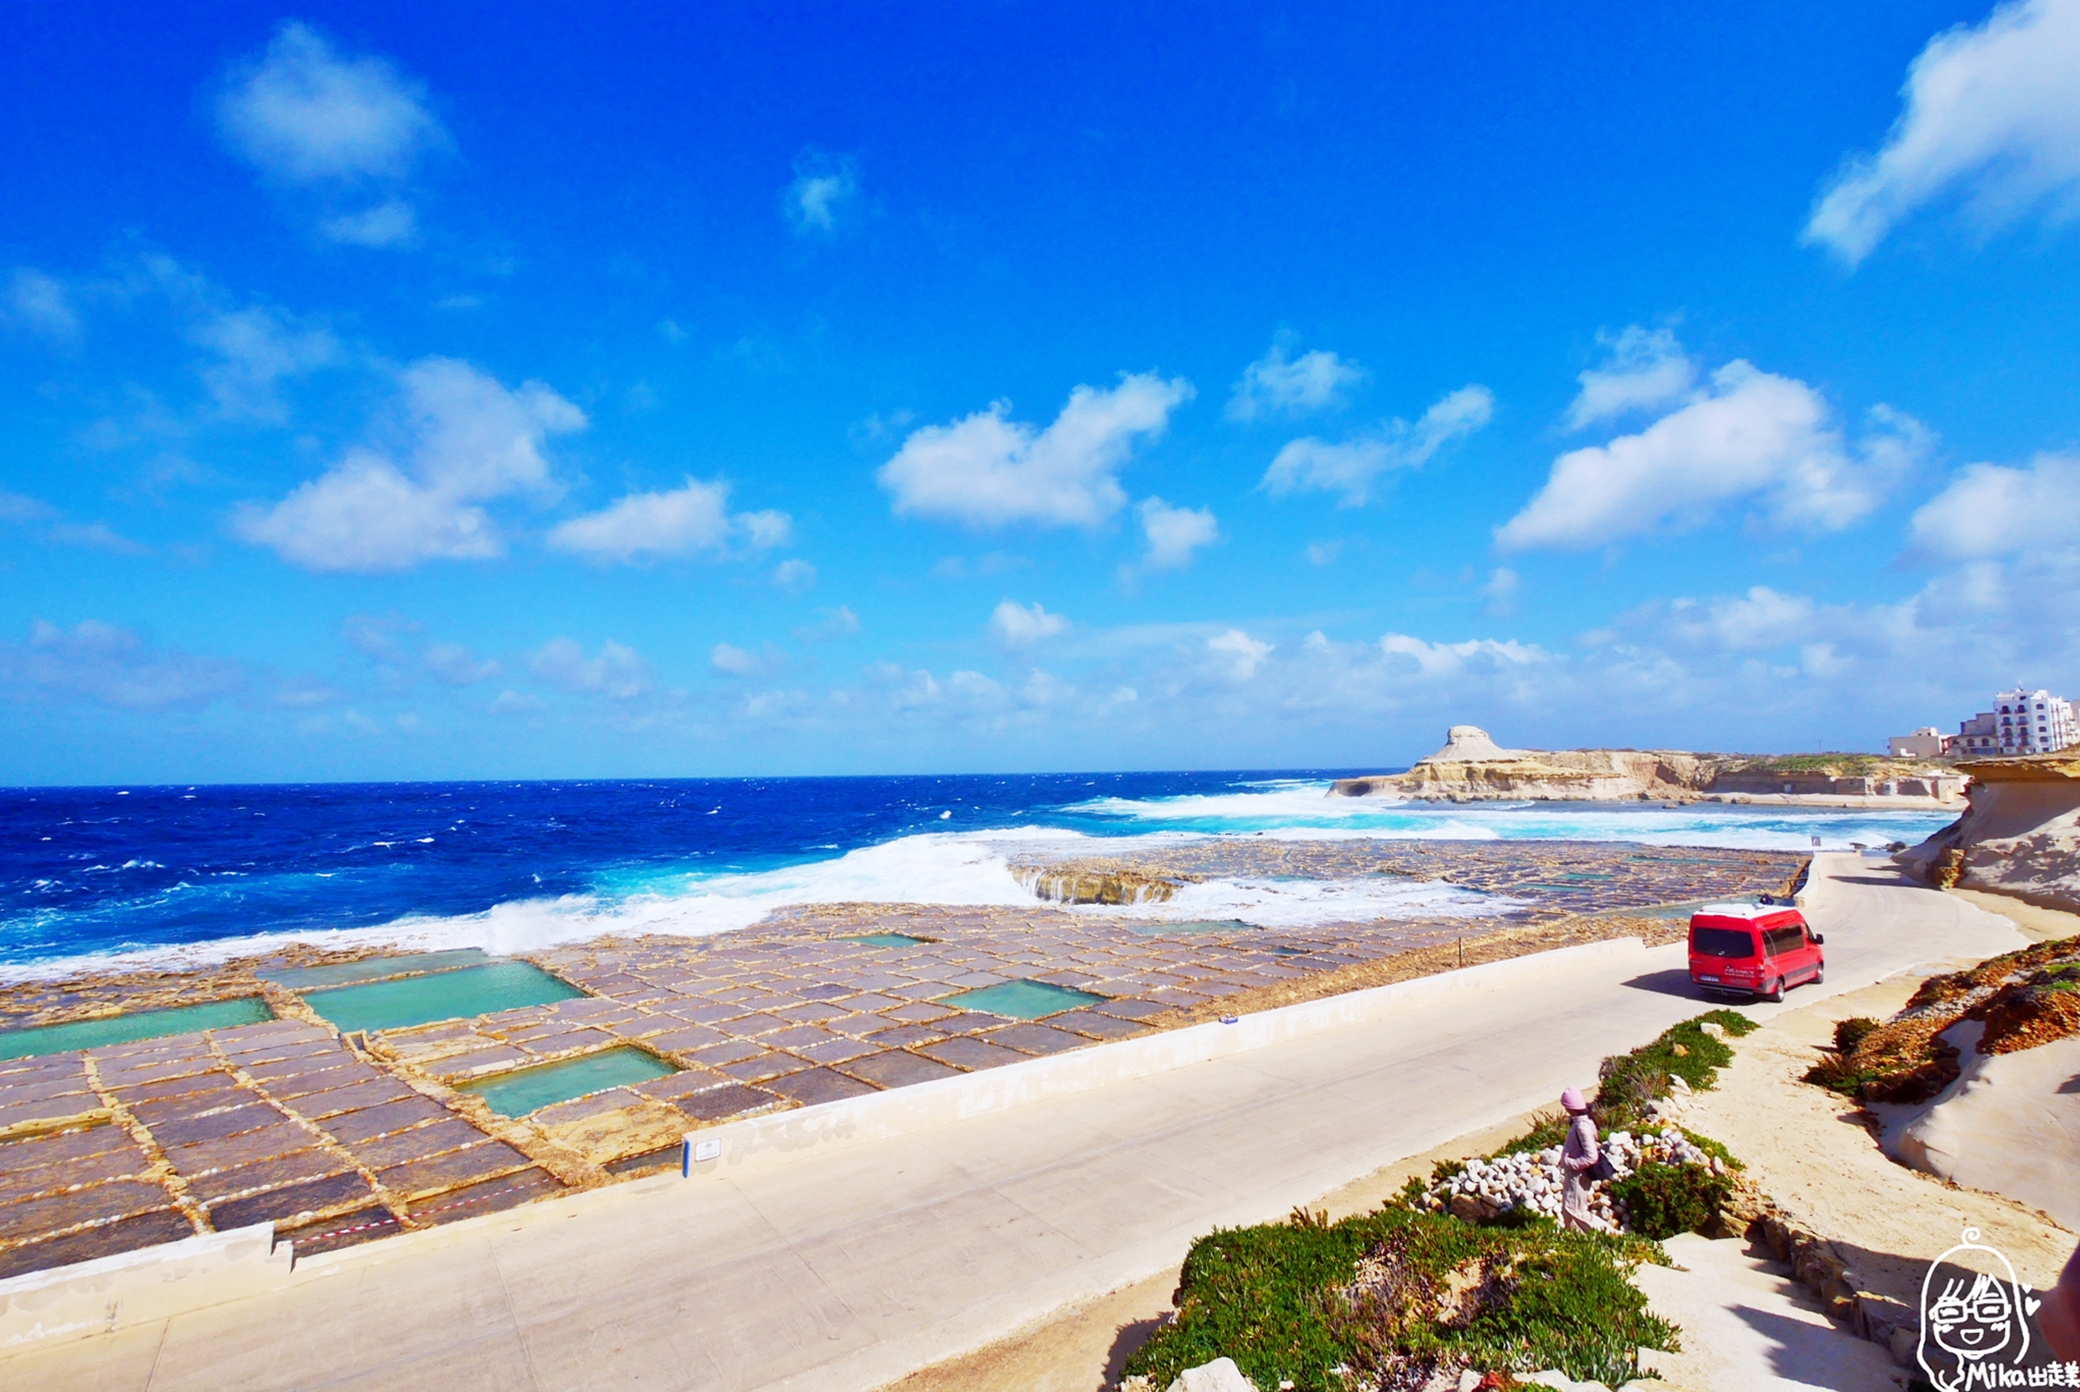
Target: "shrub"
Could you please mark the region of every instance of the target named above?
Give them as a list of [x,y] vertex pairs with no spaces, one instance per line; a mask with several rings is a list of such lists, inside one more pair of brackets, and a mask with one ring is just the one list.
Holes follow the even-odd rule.
[[1723,1040],[1703,1032],[1706,1023],[1719,1025],[1728,1035],[1739,1037],[1757,1028],[1755,1023],[1737,1011],[1718,1009],[1673,1026],[1654,1041],[1630,1053],[1605,1059],[1601,1068],[1599,1093],[1591,1112],[1605,1129],[1628,1129],[1638,1126],[1646,1102],[1669,1095],[1671,1077],[1681,1077],[1695,1091],[1711,1087],[1718,1069],[1732,1062],[1732,1051]]
[[1823,1055],[1803,1076],[1804,1081],[1829,1089],[1850,1098],[1859,1097],[1864,1086],[1876,1076],[1873,1071],[1858,1064],[1853,1056],[1839,1052],[1830,1052]]
[[1836,1022],[1834,1033],[1834,1049],[1844,1055],[1852,1054],[1863,1039],[1879,1027],[1880,1022],[1870,1017],[1853,1017]]
[[1131,1357],[1126,1370],[1164,1387],[1184,1369],[1227,1355],[1260,1387],[1272,1389],[1288,1378],[1302,1392],[1345,1392],[1341,1367],[1400,1387],[1411,1371],[1470,1366],[1485,1370],[1560,1367],[1573,1377],[1619,1385],[1635,1376],[1637,1347],[1674,1347],[1674,1329],[1651,1315],[1628,1277],[1640,1261],[1660,1258],[1653,1245],[1604,1234],[1561,1233],[1546,1225],[1507,1230],[1474,1227],[1448,1216],[1391,1208],[1330,1224],[1311,1214],[1280,1224],[1217,1232],[1195,1243],[1181,1273],[1177,1317]]
[[[1569,1120],[1562,1111],[1543,1112],[1534,1115],[1532,1128],[1503,1147],[1499,1154],[1532,1153],[1565,1143]],[[1454,1173],[1463,1167],[1463,1161],[1454,1166]]]
[[1715,1219],[1731,1193],[1730,1181],[1702,1166],[1651,1162],[1641,1165],[1633,1174],[1610,1182],[1606,1189],[1614,1202],[1624,1207],[1628,1225],[1636,1235],[1658,1240],[1701,1229]]

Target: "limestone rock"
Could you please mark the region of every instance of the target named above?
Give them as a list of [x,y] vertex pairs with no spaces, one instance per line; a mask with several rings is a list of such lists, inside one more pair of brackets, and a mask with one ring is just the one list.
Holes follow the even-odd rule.
[[1503,748],[1478,726],[1451,726],[1445,746],[1403,774],[1340,780],[1332,785],[1331,795],[1393,797],[1426,800],[1695,800],[1703,796],[1817,794],[1839,797],[1955,797],[1958,778],[1917,764],[1844,755],[1832,764],[1816,766],[1758,757],[1670,750],[1592,749],[1552,751]]
[[1168,1392],[1257,1392],[1255,1384],[1245,1377],[1231,1358],[1221,1357],[1207,1364],[1185,1370],[1170,1385]]
[[2080,912],[2080,754],[2070,750],[2056,754],[1967,761],[1958,767],[1971,776],[1968,808],[1957,822],[1896,857],[1901,864],[1929,884],[2009,894],[2043,907]]

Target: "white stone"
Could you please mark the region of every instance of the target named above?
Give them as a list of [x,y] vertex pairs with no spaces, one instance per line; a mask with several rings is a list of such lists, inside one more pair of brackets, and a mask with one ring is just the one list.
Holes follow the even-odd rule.
[[1231,1358],[1221,1357],[1207,1364],[1183,1371],[1170,1386],[1167,1392],[1257,1392],[1254,1383],[1245,1377]]

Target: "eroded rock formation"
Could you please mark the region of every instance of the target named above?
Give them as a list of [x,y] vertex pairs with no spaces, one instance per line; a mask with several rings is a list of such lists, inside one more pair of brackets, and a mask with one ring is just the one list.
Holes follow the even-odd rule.
[[1445,747],[1402,774],[1338,780],[1330,795],[1460,801],[1503,800],[1642,800],[1673,801],[1764,796],[1887,797],[1953,799],[1960,794],[1962,779],[1946,770],[1863,755],[1821,755],[1778,758],[1668,750],[1593,749],[1552,751],[1501,748],[1478,726],[1452,726]]
[[1902,864],[1925,881],[1938,887],[1956,886],[2010,895],[2044,907],[2080,912],[2080,750],[2054,754],[1968,761],[1959,768],[1971,777],[1968,809],[1955,823],[1898,857]]

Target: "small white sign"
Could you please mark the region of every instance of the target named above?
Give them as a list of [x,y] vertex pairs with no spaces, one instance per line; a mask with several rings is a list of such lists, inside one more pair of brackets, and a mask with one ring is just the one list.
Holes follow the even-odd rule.
[[696,1163],[712,1160],[719,1158],[722,1149],[721,1142],[715,1139],[708,1139],[695,1142],[693,1150],[693,1158]]

